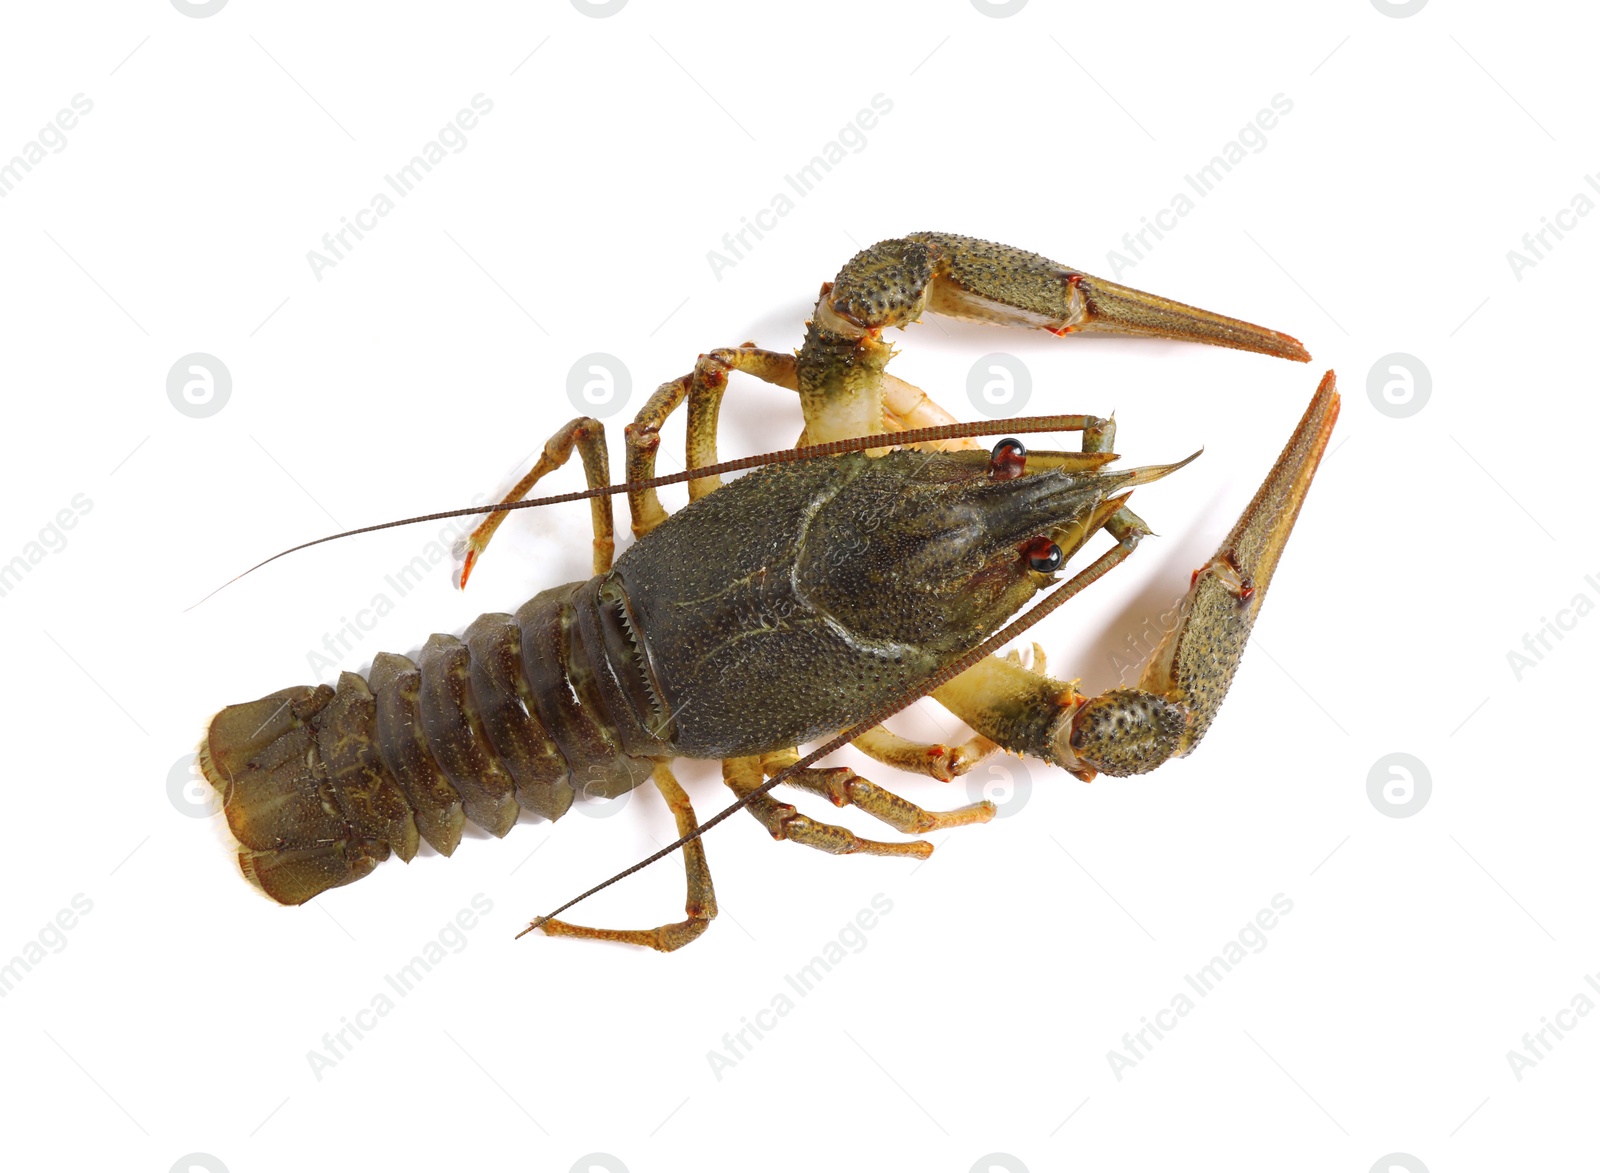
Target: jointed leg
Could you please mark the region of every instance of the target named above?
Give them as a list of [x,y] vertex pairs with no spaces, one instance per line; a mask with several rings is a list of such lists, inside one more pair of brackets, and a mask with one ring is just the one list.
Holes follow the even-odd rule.
[[[718,462],[716,436],[721,401],[730,371],[740,371],[754,375],[766,382],[793,390],[798,389],[795,355],[768,351],[748,343],[738,349],[721,349],[701,357],[696,366],[688,396],[686,468],[707,467]],[[691,502],[713,491],[722,484],[720,477],[714,476],[688,482]]]
[[905,834],[925,834],[935,830],[991,821],[995,812],[995,806],[986,800],[950,811],[936,812],[927,811],[898,795],[862,778],[849,768],[807,769],[792,777],[786,784],[826,797],[836,808],[851,805]]
[[[965,774],[1000,748],[996,742],[978,732],[960,745],[915,742],[899,736],[880,724],[852,742],[853,747],[879,762],[907,772],[924,774],[937,780],[947,782]],[[1014,665],[1042,676],[1045,672],[1045,651],[1035,641],[1030,662],[1025,667],[1018,649],[1009,650],[1002,658]]]
[[[609,464],[603,426],[596,418],[580,417],[566,423],[549,439],[534,466],[516,485],[501,504],[508,504],[523,499],[541,478],[566,463],[575,447],[579,451],[589,489],[610,484]],[[610,496],[603,496],[590,500],[594,533],[594,572],[599,575],[610,569],[614,548],[613,516]],[[464,588],[476,562],[499,526],[508,515],[505,510],[488,515],[469,536],[459,585]]]
[[[796,389],[794,356],[763,350],[750,343],[738,348],[722,348],[700,356],[692,373],[662,384],[625,430],[627,478],[631,483],[655,477],[656,455],[660,443],[659,430],[671,413],[686,400],[688,404],[686,468],[697,468],[717,463],[716,432],[721,401],[729,370],[743,371],[776,385]],[[629,494],[633,532],[640,538],[661,523],[667,516],[654,489]],[[691,501],[720,486],[720,477],[708,477],[689,482]]]
[[[766,793],[753,800],[746,809],[765,826],[774,839],[796,842],[833,854],[866,854],[926,858],[933,850],[932,845],[922,840],[892,843],[862,839],[844,827],[816,822],[798,813],[793,806],[779,802]],[[742,797],[759,787],[765,779],[761,757],[747,757],[723,760],[724,783],[738,796]]]
[[[552,919],[541,924],[542,931],[549,935],[614,941],[650,947],[666,953],[677,949],[699,937],[717,913],[716,901],[703,847],[703,839],[697,838],[688,843],[683,850],[687,881],[686,916],[684,920],[645,930],[620,930],[586,927]],[[689,834],[699,827],[688,797],[664,763],[657,763],[652,779],[674,813],[680,837]]]
[[999,747],[994,742],[979,733],[960,745],[915,742],[901,737],[880,724],[850,743],[869,757],[881,763],[904,771],[923,774],[940,781],[948,781],[965,774]]
[[[918,387],[892,375],[885,374],[883,390],[884,431],[904,431],[961,422],[940,406]],[[950,451],[983,447],[976,438],[965,437],[913,446],[921,450]]]
[[[923,834],[934,830],[990,821],[996,808],[986,801],[945,812],[930,812],[844,768],[806,769],[789,778],[785,784],[824,797],[836,807],[852,805],[899,831],[910,834]],[[843,827],[816,822],[796,812],[794,807],[763,795],[750,804],[750,811],[776,839],[798,842],[834,854],[858,853],[926,857],[933,848],[925,842],[891,843],[862,839]],[[799,759],[798,751],[792,749],[754,757],[724,761],[724,780],[740,798]]]
[[[776,386],[798,391],[797,361],[794,355],[768,351],[749,343],[737,348],[721,348],[700,356],[692,373],[662,384],[625,429],[626,477],[630,483],[654,478],[661,428],[672,412],[687,401],[686,468],[706,467],[718,463],[716,437],[721,403],[730,370],[747,373]],[[895,431],[954,423],[956,419],[915,386],[888,374],[884,378],[882,430]],[[668,517],[654,488],[629,493],[633,533],[641,538]],[[711,476],[689,482],[690,500],[695,500],[721,486],[721,477]],[[976,441],[965,438],[929,444],[930,449],[954,449],[976,447]],[[803,431],[800,443],[808,442]]]
[[[661,385],[641,409],[633,421],[625,426],[625,475],[629,484],[651,479],[656,475],[656,456],[660,443],[659,429],[670,414],[683,401],[692,380],[692,375],[685,375]],[[657,490],[652,488],[628,493],[632,530],[636,538],[642,537],[664,521],[668,515],[660,502]]]

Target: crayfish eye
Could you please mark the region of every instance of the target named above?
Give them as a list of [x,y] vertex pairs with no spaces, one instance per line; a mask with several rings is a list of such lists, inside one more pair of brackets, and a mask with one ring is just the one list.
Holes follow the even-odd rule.
[[1026,459],[1026,449],[1020,441],[1014,438],[1008,437],[999,441],[994,447],[992,451],[988,474],[991,480],[1006,481],[1024,475]]
[[1041,573],[1050,573],[1056,571],[1063,562],[1063,552],[1059,545],[1046,536],[1040,536],[1031,540],[1023,549],[1022,553],[1033,571]]

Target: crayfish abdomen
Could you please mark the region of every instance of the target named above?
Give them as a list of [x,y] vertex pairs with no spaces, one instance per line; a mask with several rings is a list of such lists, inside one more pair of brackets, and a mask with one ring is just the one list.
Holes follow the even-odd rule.
[[445,856],[455,851],[467,819],[500,837],[511,829],[524,807],[549,820],[561,817],[580,788],[590,797],[615,797],[650,777],[651,756],[668,752],[611,686],[620,674],[602,630],[610,612],[597,604],[599,578],[542,592],[513,615],[481,615],[460,638],[435,634],[416,660],[383,652],[366,677],[343,672],[335,688],[302,686],[222,710],[211,722],[199,755],[202,772],[221,795],[244,874],[280,903],[297,904],[366,875],[392,851],[408,861],[423,839]]

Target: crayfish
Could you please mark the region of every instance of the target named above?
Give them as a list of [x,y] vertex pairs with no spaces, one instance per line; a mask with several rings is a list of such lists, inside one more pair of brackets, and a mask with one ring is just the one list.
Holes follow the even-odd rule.
[[[1130,490],[1168,475],[1181,464],[1113,471],[1115,423],[1093,415],[1049,417],[1050,430],[1081,432],[1079,452],[1029,451],[1012,436],[985,450],[931,398],[885,371],[893,349],[882,334],[931,312],[1067,334],[1098,330],[1183,339],[1309,361],[1291,337],[1101,280],[1022,250],[949,234],[919,233],[864,249],[821,291],[802,348],[792,356],[747,345],[704,353],[691,373],[661,385],[625,430],[627,485],[612,489],[601,422],[575,418],[551,437],[534,467],[469,537],[462,585],[501,522],[543,476],[580,454],[594,518],[594,577],[542,591],[512,613],[483,614],[460,636],[432,635],[416,659],[380,653],[365,677],[345,671],[334,686],[295,687],[220,711],[198,753],[203,774],[221,794],[244,874],[280,904],[297,904],[366,875],[392,852],[409,862],[424,840],[445,856],[456,849],[466,820],[504,836],[525,810],[554,821],[579,793],[611,798],[650,781],[676,816],[687,875],[685,919],[640,931],[588,927],[545,916],[532,923],[546,934],[623,941],[670,952],[701,935],[717,911],[697,815],[669,767],[675,756],[720,760],[726,786],[773,837],[830,852],[925,857],[933,848],[924,840],[875,841],[806,815],[768,793],[780,782],[913,835],[991,819],[992,803],[929,812],[849,769],[811,765],[846,740],[881,764],[949,780],[999,749],[1035,757],[1084,779],[1145,773],[1200,743],[1222,703],[1340,409],[1330,371],[1260,489],[1214,556],[1194,573],[1177,622],[1151,654],[1136,685],[1089,697],[1017,657],[989,654],[1034,619],[1006,621],[1044,589],[1052,607],[1111,570],[1152,531],[1128,506]],[[715,467],[718,409],[733,370],[799,393],[807,446],[724,486]],[[912,744],[882,727],[885,716],[929,693],[975,732],[959,746]],[[689,506],[669,518],[655,489],[661,424],[686,403]],[[615,561],[611,491],[627,492],[636,542]],[[1102,530],[1116,544],[1059,586],[1057,572]],[[802,759],[796,746],[832,739]]]

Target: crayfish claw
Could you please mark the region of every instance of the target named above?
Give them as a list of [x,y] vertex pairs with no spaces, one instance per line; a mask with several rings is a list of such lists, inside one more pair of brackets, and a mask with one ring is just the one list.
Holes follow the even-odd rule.
[[1193,574],[1176,623],[1164,636],[1143,668],[1137,688],[1106,693],[1062,714],[1051,730],[1052,759],[1072,770],[1085,767],[1113,775],[1144,773],[1175,757],[1186,756],[1200,742],[1221,705],[1239,665],[1268,588],[1337,419],[1340,403],[1333,371],[1326,374],[1300,422],[1267,477],[1213,557]]

